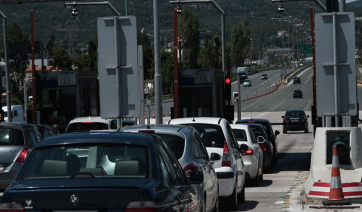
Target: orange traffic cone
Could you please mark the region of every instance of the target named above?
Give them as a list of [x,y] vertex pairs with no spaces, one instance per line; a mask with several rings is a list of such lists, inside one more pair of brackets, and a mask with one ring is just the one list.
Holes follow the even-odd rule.
[[333,148],[332,166],[331,175],[331,179],[329,197],[328,201],[323,201],[322,204],[325,205],[350,205],[352,201],[348,200],[345,200],[342,188],[342,184],[340,175],[339,162],[337,147],[337,145],[336,144]]

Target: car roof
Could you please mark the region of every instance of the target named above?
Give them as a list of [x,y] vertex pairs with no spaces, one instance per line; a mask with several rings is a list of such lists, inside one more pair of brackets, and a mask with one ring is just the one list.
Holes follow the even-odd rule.
[[249,127],[249,126],[245,124],[246,125],[242,124],[230,124],[231,128],[234,129],[243,129],[247,130]]
[[0,126],[4,126],[16,128],[21,129],[31,129],[38,128],[35,125],[27,123],[10,122],[9,122],[2,122],[1,121]]
[[149,146],[148,142],[152,141],[155,135],[148,134],[142,133],[117,132],[92,132],[90,133],[72,133],[60,134],[56,136],[51,136],[46,138],[40,142],[35,146],[38,148],[47,146],[60,145],[78,144],[87,143],[100,143],[98,142],[107,143],[128,143],[132,140],[132,144],[138,145]]
[[302,91],[299,89],[297,89],[293,91],[300,92]]
[[221,123],[222,122],[227,120],[223,118],[213,117],[188,117],[186,118],[180,118],[172,119],[167,122],[167,124],[213,124],[220,125]]
[[104,119],[99,116],[88,116],[86,117],[75,117],[75,118],[71,120],[69,124],[79,122],[93,122],[108,123],[112,121],[113,120],[115,119]]

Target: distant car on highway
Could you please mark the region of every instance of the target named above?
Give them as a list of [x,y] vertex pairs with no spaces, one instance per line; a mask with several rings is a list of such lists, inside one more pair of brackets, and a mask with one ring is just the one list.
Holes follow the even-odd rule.
[[[190,172],[189,182],[179,163],[163,140],[159,136],[142,133],[109,132],[89,133],[83,133],[67,133],[49,137],[38,143],[30,152],[21,168],[12,183],[2,195],[0,202],[1,211],[25,211],[29,210],[46,211],[146,211],[191,211],[195,212],[202,211],[200,199],[192,185],[201,183],[203,179],[203,172]],[[109,160],[114,166],[113,172],[105,172],[99,164],[101,160]]]
[[252,83],[250,79],[245,79],[243,83],[243,87],[247,87],[248,85],[248,87],[252,86]]
[[301,82],[300,78],[298,77],[294,77],[293,80],[293,84],[300,84]]
[[267,80],[268,78],[267,74],[262,74],[261,79],[263,80]]
[[246,179],[251,181],[252,185],[256,186],[260,186],[261,181],[263,181],[263,152],[260,147],[258,143],[257,139],[254,135],[249,125],[239,124],[230,124],[231,127],[234,134],[235,138],[240,146],[243,145],[247,145],[248,149],[242,153],[244,160],[245,169],[246,175]]
[[284,134],[288,132],[289,131],[303,131],[306,133],[308,133],[308,121],[309,115],[306,115],[305,111],[303,110],[287,110],[284,116],[282,116],[283,120],[283,132]]
[[293,91],[293,98],[303,98],[303,92],[299,89],[297,89]]

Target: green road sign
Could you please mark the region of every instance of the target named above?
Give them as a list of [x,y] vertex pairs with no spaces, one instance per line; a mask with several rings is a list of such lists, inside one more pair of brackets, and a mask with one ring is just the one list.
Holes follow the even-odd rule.
[[312,48],[313,50],[312,44],[303,44],[305,45],[301,45],[301,54],[312,54]]

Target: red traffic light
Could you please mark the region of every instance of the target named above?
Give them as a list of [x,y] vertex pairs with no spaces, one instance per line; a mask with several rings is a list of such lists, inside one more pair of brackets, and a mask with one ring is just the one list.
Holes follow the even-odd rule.
[[226,84],[230,84],[231,82],[231,78],[229,77],[225,77],[225,82]]

